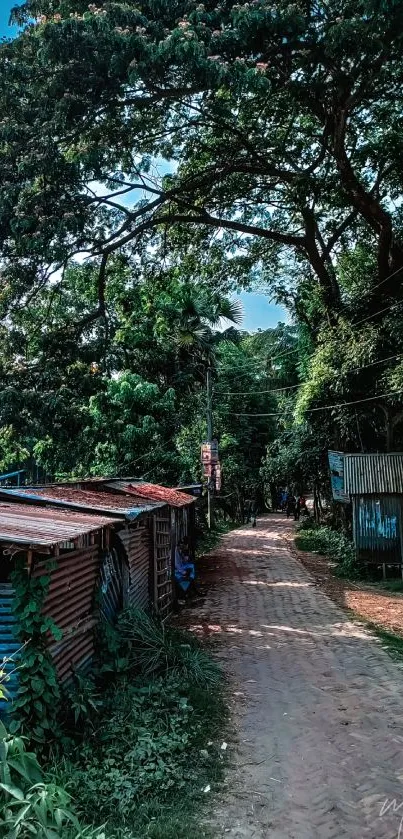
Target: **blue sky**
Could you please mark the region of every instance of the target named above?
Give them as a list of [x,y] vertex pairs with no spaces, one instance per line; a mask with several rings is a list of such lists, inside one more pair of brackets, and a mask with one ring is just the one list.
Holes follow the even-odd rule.
[[[239,296],[243,306],[244,316],[242,328],[249,331],[255,331],[258,329],[265,329],[276,326],[279,321],[287,320],[287,314],[283,308],[274,304],[270,303],[268,297],[262,294],[258,294],[247,292],[242,292]],[[11,8],[17,4],[18,0],[0,0],[0,37],[5,36],[11,37],[15,31],[8,26],[8,22]]]
[[283,322],[288,320],[287,312],[281,307],[273,303],[270,303],[269,299],[266,295],[248,292],[242,292],[239,296],[243,306],[244,314],[243,323],[241,324],[242,328],[248,331],[256,331],[259,329],[265,329],[277,326],[278,322]]
[[13,34],[14,30],[8,27],[8,22],[11,8],[18,4],[18,0],[0,0],[0,37],[5,36],[10,36]]

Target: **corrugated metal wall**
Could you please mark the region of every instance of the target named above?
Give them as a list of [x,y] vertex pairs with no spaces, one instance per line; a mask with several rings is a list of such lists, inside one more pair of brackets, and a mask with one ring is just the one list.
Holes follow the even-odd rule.
[[381,496],[353,496],[353,507],[354,541],[360,558],[375,562],[396,564],[401,562],[401,518],[402,512],[401,499],[396,496],[379,495]]
[[[16,653],[20,646],[18,642],[15,638],[14,630],[15,620],[12,609],[14,596],[14,591],[11,584],[4,582],[0,584],[0,661],[10,657]],[[0,714],[7,712],[7,708],[10,700],[16,696],[18,688],[18,673],[13,673],[5,684],[9,699],[8,701],[0,701]],[[4,670],[9,675],[15,668],[15,663],[12,661],[4,665]]]
[[403,453],[384,454],[371,453],[365,454],[344,455],[344,471],[345,489],[350,495],[403,494]]
[[150,595],[152,571],[152,536],[150,528],[150,520],[148,516],[143,516],[134,524],[129,526],[117,534],[123,546],[127,559],[129,570],[128,588],[124,599],[126,605],[145,610],[150,607]]
[[[43,611],[45,615],[52,617],[56,624],[63,632],[63,639],[59,642],[50,644],[50,649],[55,662],[58,675],[61,682],[66,681],[71,675],[73,669],[78,668],[83,669],[88,668],[94,652],[94,644],[93,629],[97,621],[94,611],[94,604],[96,588],[99,578],[100,561],[99,548],[96,544],[76,551],[70,551],[55,558],[56,567],[50,572],[51,580]],[[49,573],[46,567],[50,560],[42,558],[34,562],[33,573],[36,576]]]

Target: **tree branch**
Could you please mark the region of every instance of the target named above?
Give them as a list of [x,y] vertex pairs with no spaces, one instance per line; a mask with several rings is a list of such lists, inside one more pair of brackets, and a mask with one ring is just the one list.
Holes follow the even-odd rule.
[[334,231],[332,235],[325,246],[324,253],[326,257],[330,256],[331,252],[343,233],[346,231],[357,217],[358,215],[358,210],[354,209],[345,218]]
[[199,224],[219,228],[233,230],[248,235],[269,239],[283,245],[292,247],[303,248],[306,242],[305,237],[295,236],[291,234],[285,234],[272,230],[227,219],[218,218],[210,215],[207,211],[200,210],[200,215],[189,215],[177,213],[164,215],[150,218],[130,232],[124,237],[117,242],[111,244],[102,252],[108,254],[123,246],[148,230],[151,230],[161,225],[188,224]]

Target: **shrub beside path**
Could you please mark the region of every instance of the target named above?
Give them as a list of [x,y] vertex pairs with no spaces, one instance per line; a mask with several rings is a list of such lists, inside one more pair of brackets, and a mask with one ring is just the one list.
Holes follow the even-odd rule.
[[202,604],[196,603],[191,613],[195,632],[217,639],[217,654],[230,678],[239,742],[228,745],[234,766],[228,773],[226,790],[216,808],[212,835],[236,839],[396,839],[403,834],[403,668],[389,657],[376,638],[363,627],[349,620],[345,613],[322,592],[291,549],[289,540],[294,524],[274,515],[259,519],[256,530],[246,526],[225,536],[218,547],[205,559],[201,574],[207,592]]

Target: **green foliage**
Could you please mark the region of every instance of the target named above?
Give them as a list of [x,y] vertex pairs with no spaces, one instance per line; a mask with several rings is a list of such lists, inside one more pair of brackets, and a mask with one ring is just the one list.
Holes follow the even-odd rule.
[[19,731],[33,739],[41,750],[48,750],[57,733],[57,717],[60,694],[55,669],[47,643],[47,634],[60,641],[61,633],[52,619],[44,616],[42,611],[49,587],[50,575],[34,577],[28,572],[23,561],[20,561],[11,576],[15,594],[13,602],[13,610],[17,620],[16,629],[18,638],[23,645],[19,662],[19,684],[17,697],[13,704],[13,716],[11,727],[13,732]]
[[296,545],[300,550],[319,553],[330,558],[338,564],[335,570],[336,575],[342,577],[359,579],[362,574],[362,569],[357,561],[355,548],[352,542],[344,535],[326,526],[311,526],[299,528],[295,541]]
[[[92,304],[96,274],[95,267],[74,265],[64,272],[63,291],[40,287],[31,305],[14,311],[10,316],[14,328],[1,335],[3,353],[0,357],[0,420],[25,450],[12,449],[9,459],[13,466],[25,467],[35,481],[47,475],[59,477],[125,473],[175,485],[201,480],[200,443],[206,435],[205,402],[207,362],[213,365],[215,383],[225,390],[234,390],[233,365],[245,367],[242,385],[246,391],[259,387],[257,353],[237,329],[218,331],[220,317],[239,319],[238,305],[209,284],[199,282],[196,265],[190,263],[188,273],[180,255],[174,259],[175,266],[156,273],[162,257],[160,250],[137,266],[132,259],[117,259],[110,265],[108,295],[108,340],[105,344],[102,325],[98,321],[78,326]],[[217,396],[215,419],[229,486],[242,486],[245,480],[259,481],[258,468],[272,429],[263,420],[247,421],[232,414],[236,406],[252,413],[255,408],[266,409],[269,400],[246,394],[241,401]]]
[[189,633],[185,633],[167,626],[141,611],[129,609],[122,613],[119,618],[116,631],[120,641],[120,655],[127,663],[130,670],[138,673],[145,679],[151,678],[169,673],[206,690],[218,689],[222,678],[219,669],[208,654]]
[[[400,111],[395,95],[401,81],[402,10],[399,3],[381,4],[363,0],[354,8],[350,2],[290,5],[286,0],[277,1],[275,13],[266,2],[205,4],[193,2],[92,5],[65,0],[56,14],[51,0],[29,0],[14,13],[17,20],[28,24],[22,36],[2,47],[2,110],[7,116],[2,127],[4,178],[9,185],[0,218],[6,251],[19,256],[25,282],[32,281],[37,261],[46,254],[49,264],[62,264],[85,241],[106,255],[138,246],[139,232],[149,236],[175,222],[209,229],[199,234],[204,246],[212,239],[215,275],[225,273],[217,253],[222,243],[213,238],[218,226],[228,231],[223,243],[231,255],[227,263],[230,276],[248,282],[260,269],[273,280],[282,271],[293,277],[301,267],[319,307],[342,302],[331,257],[353,240],[372,237],[381,271],[400,258],[399,212],[390,210],[399,188],[401,169]],[[151,177],[153,155],[180,161],[178,172],[162,178]],[[104,197],[93,194],[94,179],[105,185]],[[233,239],[238,233],[250,239],[238,249]],[[298,308],[306,289],[297,290],[293,304]],[[26,122],[34,142],[24,144]],[[131,210],[117,198],[125,191]],[[46,120],[40,106],[47,91]],[[97,316],[104,317],[102,293]],[[196,91],[200,100],[195,110],[193,98]]]
[[82,729],[86,725],[94,727],[102,705],[102,701],[100,692],[97,688],[93,679],[76,673],[73,677],[73,687],[68,689],[64,698],[65,711],[67,719],[71,718],[76,730]]
[[[133,831],[133,837],[159,829],[164,839],[171,836],[164,823],[171,820],[177,825],[187,812],[187,816],[178,834],[188,836],[194,828],[193,813],[205,785],[221,778],[223,764],[216,732],[226,715],[220,691],[207,692],[182,674],[170,673],[147,684],[122,679],[104,698],[104,707],[94,733],[86,738],[55,770],[60,783],[68,786],[81,811],[90,819],[102,818],[108,821],[107,836],[120,836],[119,825]],[[216,743],[206,746],[213,736]]]
[[[49,738],[53,737],[52,763],[44,777],[35,754],[27,751],[24,738],[0,730],[0,785],[5,799],[0,811],[0,830],[6,839],[27,839],[31,834],[43,839],[132,839],[145,835],[161,839],[190,839],[200,827],[195,813],[203,806],[205,786],[218,784],[222,778],[224,755],[220,748],[227,712],[224,700],[223,681],[219,670],[196,640],[189,634],[165,627],[143,614],[125,612],[116,631],[109,626],[99,655],[104,665],[94,679],[76,676],[74,686],[65,693],[63,706]],[[108,823],[106,827],[97,829],[84,825],[101,819]]]
[[[401,3],[366,0],[308,4],[278,0],[274,11],[266,2],[203,4],[196,1],[89,4],[64,0],[56,12],[52,0],[29,0],[14,12],[24,31],[0,49],[1,157],[4,185],[0,207],[2,341],[0,415],[7,461],[20,460],[54,474],[129,471],[174,483],[200,479],[198,448],[205,424],[204,376],[206,360],[214,359],[217,394],[215,416],[233,515],[240,516],[243,495],[260,488],[259,466],[274,438],[262,472],[265,479],[313,484],[317,493],[327,494],[326,448],[388,451],[403,445],[400,399],[403,377],[400,362],[387,359],[401,353],[401,272],[403,264],[401,190],[403,169],[399,93],[403,79],[403,23]],[[270,330],[256,343],[233,329],[217,335],[220,315],[239,323],[239,311],[228,295],[241,288],[262,289],[287,307],[298,329]],[[255,375],[247,365],[257,361],[261,371]],[[282,343],[284,356],[277,362],[275,350]],[[171,171],[159,177],[160,160]],[[75,257],[84,251],[88,257],[82,266]],[[287,387],[275,395],[262,392]]]
[[0,427],[0,450],[1,454],[0,463],[0,469],[2,472],[10,468],[14,464],[20,462],[29,456],[29,452],[21,443],[18,438],[12,425]]
[[4,726],[0,722],[0,787],[1,791],[0,804],[0,831],[3,839],[27,839],[32,836],[42,839],[106,839],[102,830],[81,826],[77,817],[71,808],[71,797],[60,787],[45,780],[35,754],[26,750],[25,742],[22,738],[8,733]]

